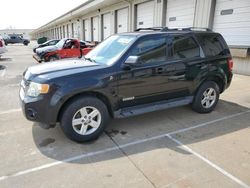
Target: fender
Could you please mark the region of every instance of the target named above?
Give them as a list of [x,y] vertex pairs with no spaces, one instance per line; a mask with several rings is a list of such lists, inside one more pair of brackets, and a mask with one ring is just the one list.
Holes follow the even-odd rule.
[[43,58],[46,62],[47,61],[49,57],[53,56],[54,55],[58,55],[58,50],[55,51],[46,53]]
[[68,87],[62,87],[58,88],[56,92],[53,95],[51,99],[50,104],[51,108],[55,109],[54,113],[56,114],[55,119],[52,121],[56,122],[61,110],[65,104],[66,104],[72,99],[76,97],[79,97],[85,94],[95,93],[100,95],[104,97],[108,100],[111,114],[113,113],[117,99],[116,100],[115,94],[116,92],[114,87],[112,87],[113,83],[106,83],[106,79],[100,79],[92,77],[87,77],[88,81],[86,82],[82,81],[85,79],[79,77],[76,79],[75,77],[74,82],[75,84],[72,85],[72,81],[69,79],[65,82],[63,83],[68,85]]
[[[207,74],[200,75],[200,78],[198,79],[197,86],[194,86],[198,89],[202,83],[208,80],[211,80],[217,82],[219,85],[221,94],[226,88],[226,87],[228,80],[226,76],[226,74],[222,68],[218,66],[216,66],[216,69],[212,69],[212,72],[211,69],[207,73]],[[214,65],[213,67],[215,67]]]

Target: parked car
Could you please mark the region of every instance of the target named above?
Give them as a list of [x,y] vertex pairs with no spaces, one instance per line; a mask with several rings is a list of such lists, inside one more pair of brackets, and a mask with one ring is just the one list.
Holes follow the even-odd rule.
[[25,38],[24,39],[22,35],[13,34],[9,34],[8,37],[4,38],[5,43],[6,45],[11,44],[15,44],[20,43],[25,45],[26,47],[30,42],[30,40]]
[[87,54],[84,60],[69,60],[30,67],[25,71],[21,86],[20,94],[23,112],[28,120],[38,122],[42,127],[47,128],[55,127],[58,121],[64,133],[71,139],[78,142],[82,142],[96,139],[104,130],[110,118],[122,118],[159,110],[190,104],[193,110],[200,113],[209,113],[216,107],[220,94],[229,87],[233,76],[232,71],[233,63],[228,46],[220,34],[207,30],[194,30],[190,28],[180,30],[164,28],[148,28],[149,31],[118,34],[108,38]]
[[33,52],[36,53],[36,49],[41,48],[48,46],[52,46],[57,44],[60,40],[58,39],[54,39],[50,40],[41,44],[37,44],[39,45],[33,48]]
[[5,44],[5,43],[2,37],[0,35],[0,58],[2,54],[6,52],[7,52],[7,50]]
[[40,48],[36,50],[36,54],[33,57],[40,63],[44,61],[46,62],[53,61],[66,58],[71,58],[82,57],[80,56],[85,55],[95,46],[85,41],[80,41],[76,39],[72,39],[64,38],[66,39],[61,39],[56,45]]

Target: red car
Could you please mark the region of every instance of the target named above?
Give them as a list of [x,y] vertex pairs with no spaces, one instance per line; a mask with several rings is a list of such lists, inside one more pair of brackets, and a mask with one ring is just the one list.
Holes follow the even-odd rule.
[[73,58],[82,57],[82,56],[87,54],[95,45],[84,41],[82,41],[75,39],[69,39],[65,38],[67,39],[61,39],[56,45],[40,48],[36,50],[36,54],[33,57],[40,63],[44,61],[45,62],[53,61],[66,58]]

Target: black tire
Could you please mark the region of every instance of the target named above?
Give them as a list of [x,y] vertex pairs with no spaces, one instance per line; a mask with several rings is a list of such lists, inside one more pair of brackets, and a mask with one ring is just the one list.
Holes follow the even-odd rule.
[[60,59],[57,55],[53,55],[49,57],[48,59],[49,60],[45,62],[51,62],[56,61]]
[[[206,81],[200,86],[196,93],[194,100],[192,104],[192,109],[197,112],[200,113],[209,113],[213,111],[216,106],[218,102],[220,93],[219,89],[218,84],[212,81]],[[214,91],[214,97],[216,97],[215,100],[211,100],[211,106],[207,105],[205,108],[206,104],[203,105],[202,102],[204,99],[205,92],[209,90],[211,87]],[[209,101],[210,103],[210,100]]]
[[28,44],[28,41],[24,41],[23,44],[26,46],[28,46],[29,42]]
[[[66,136],[70,139],[77,142],[85,142],[97,139],[103,132],[104,131],[110,117],[106,106],[102,101],[96,98],[92,97],[86,97],[88,96],[80,98],[79,98],[73,101],[64,109],[60,122],[61,127]],[[86,135],[82,135],[76,132],[73,127],[72,122],[73,119],[75,115],[80,109],[86,107],[90,107],[88,106],[96,108],[100,113],[101,118],[99,126],[93,133]],[[88,128],[92,129],[92,126]]]

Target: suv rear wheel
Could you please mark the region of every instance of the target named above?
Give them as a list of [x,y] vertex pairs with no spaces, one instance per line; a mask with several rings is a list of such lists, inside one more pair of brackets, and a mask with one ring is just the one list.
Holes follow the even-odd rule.
[[24,41],[23,43],[26,47],[29,43],[28,41]]
[[218,85],[214,82],[212,81],[206,81],[200,86],[197,92],[193,102],[192,105],[192,109],[197,112],[202,113],[208,113],[212,111],[213,111],[216,106],[219,99],[219,94],[220,94]]
[[72,140],[79,142],[91,141],[96,139],[102,134],[109,119],[109,114],[106,105],[100,100],[96,98],[92,97],[86,97],[80,98],[75,100],[68,105],[64,111],[62,115],[61,122],[61,127],[66,136]]

